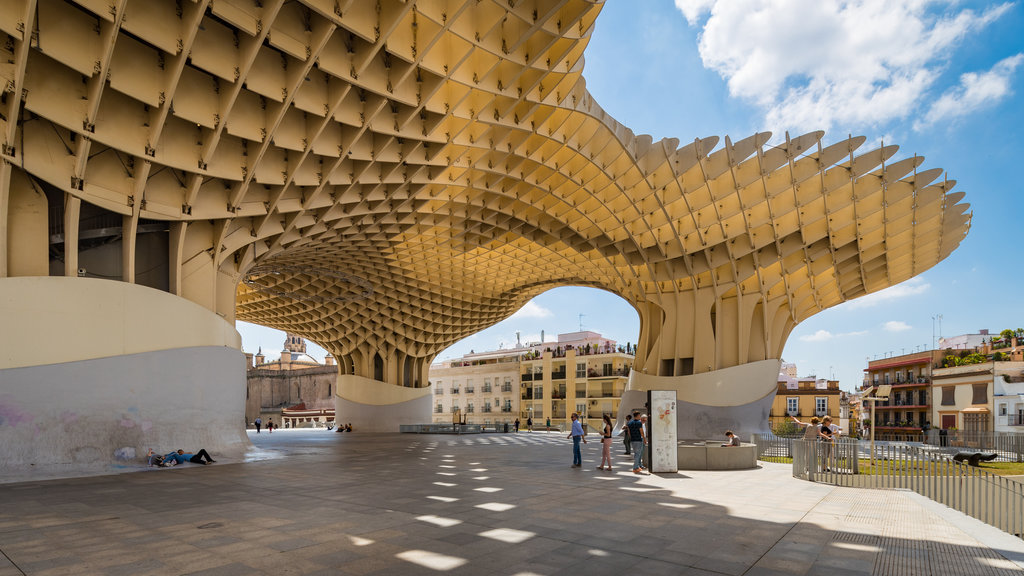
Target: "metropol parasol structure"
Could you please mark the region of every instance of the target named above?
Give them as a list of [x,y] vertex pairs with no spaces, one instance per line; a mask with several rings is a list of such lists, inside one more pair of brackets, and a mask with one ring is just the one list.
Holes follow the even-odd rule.
[[816,312],[912,278],[947,257],[967,234],[971,214],[941,170],[854,137],[825,146],[820,132],[769,140],[771,134],[654,141],[621,125],[602,110],[585,88],[583,54],[602,4],[586,0],[8,0],[0,14],[0,351],[0,464],[63,463],[103,459],[156,445],[229,449],[246,444],[242,429],[245,369],[236,319],[287,330],[319,343],[338,359],[337,410],[362,429],[396,430],[399,423],[429,421],[428,365],[447,346],[509,316],[536,294],[564,284],[598,287],[619,295],[635,306],[642,324],[629,389],[675,389],[697,432],[726,422],[751,431],[766,421],[784,344],[793,327]]

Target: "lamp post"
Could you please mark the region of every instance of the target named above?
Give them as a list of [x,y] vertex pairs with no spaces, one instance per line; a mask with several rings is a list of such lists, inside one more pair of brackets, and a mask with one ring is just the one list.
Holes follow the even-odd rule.
[[870,420],[871,424],[870,441],[871,465],[875,466],[875,409],[877,401],[882,400],[888,400],[892,385],[881,385],[873,388],[868,392],[874,392],[874,395],[865,397],[865,400],[871,401]]

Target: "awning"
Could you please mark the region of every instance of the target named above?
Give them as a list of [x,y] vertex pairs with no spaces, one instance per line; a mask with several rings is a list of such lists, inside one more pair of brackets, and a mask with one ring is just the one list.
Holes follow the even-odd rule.
[[964,413],[989,413],[990,409],[986,406],[982,405],[973,405],[963,409],[961,412]]

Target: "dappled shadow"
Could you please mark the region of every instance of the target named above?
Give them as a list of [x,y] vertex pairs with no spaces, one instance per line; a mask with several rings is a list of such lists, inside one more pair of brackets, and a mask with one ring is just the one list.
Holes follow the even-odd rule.
[[584,468],[571,468],[571,442],[562,434],[478,435],[466,437],[300,431],[259,439],[261,449],[277,451],[282,457],[246,463],[180,469],[171,474],[136,474],[13,484],[0,489],[0,551],[26,575],[80,566],[80,573],[130,572],[227,574],[277,571],[285,565],[291,573],[606,574],[625,572],[742,574],[753,567],[789,574],[844,568],[848,573],[885,574],[891,565],[919,569],[919,573],[1008,574],[1019,570],[1003,557],[896,492],[841,489],[794,480],[788,466],[763,464],[759,469],[735,472],[694,472],[645,476],[631,474],[620,444],[615,447],[614,472],[594,470],[600,458],[599,442],[585,446]]

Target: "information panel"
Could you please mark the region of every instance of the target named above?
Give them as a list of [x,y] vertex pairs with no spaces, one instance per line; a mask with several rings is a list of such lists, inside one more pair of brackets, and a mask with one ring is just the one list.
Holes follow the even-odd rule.
[[668,391],[650,390],[648,394],[648,405],[650,409],[649,422],[651,472],[657,473],[666,472],[677,472],[678,468],[677,453],[677,404],[676,391]]

